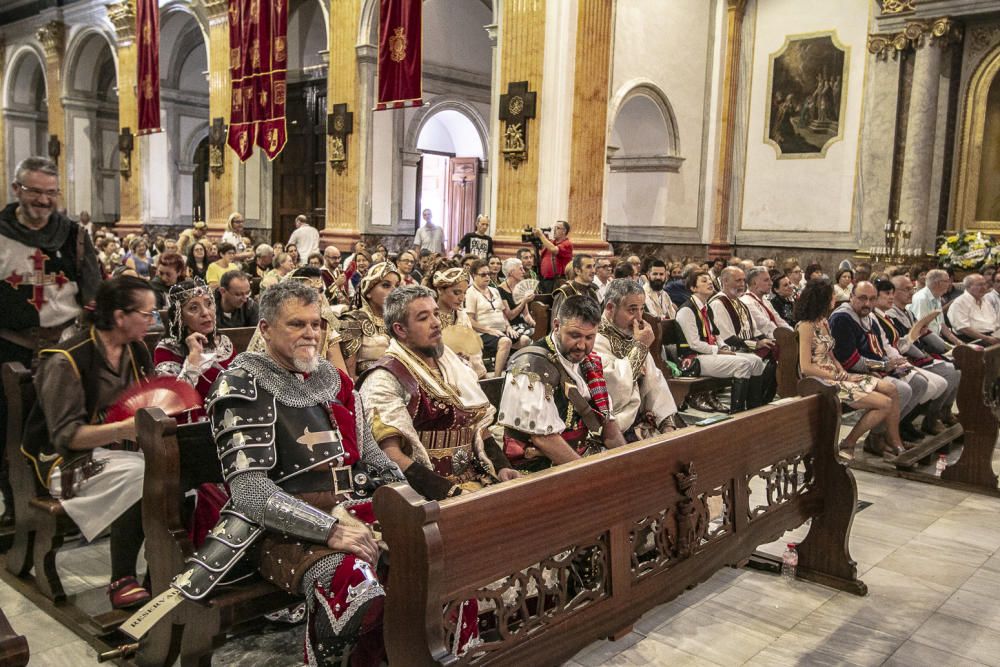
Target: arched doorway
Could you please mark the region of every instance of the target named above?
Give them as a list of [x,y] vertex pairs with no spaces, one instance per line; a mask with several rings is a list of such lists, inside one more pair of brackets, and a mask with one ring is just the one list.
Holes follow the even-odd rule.
[[118,114],[117,73],[111,45],[107,36],[97,31],[84,31],[69,45],[67,59],[68,64],[63,103],[66,115],[67,143],[66,157],[67,191],[64,196],[64,204],[72,216],[84,211],[89,211],[94,222],[111,223],[119,218],[118,137]]
[[473,231],[475,218],[479,211],[479,166],[485,155],[486,148],[475,125],[467,116],[456,110],[446,109],[428,116],[420,128],[416,144],[420,159],[418,167],[416,218],[419,222],[421,212],[426,209],[430,210],[434,220],[443,227],[446,248],[453,248],[465,233]]
[[959,154],[958,188],[953,226],[962,229],[981,230],[1000,234],[1000,46],[987,55],[971,77],[966,95],[961,147]]
[[[5,141],[8,179],[14,180],[17,163],[25,157],[33,155],[47,155],[48,123],[44,69],[39,54],[28,46],[13,55],[6,78],[7,86],[4,97]],[[6,198],[10,197],[9,188],[5,187]]]
[[637,228],[668,225],[670,192],[683,159],[678,157],[679,144],[676,121],[665,97],[655,86],[639,85],[631,88],[621,98],[608,141],[607,209],[605,214],[610,234],[616,227],[620,230],[633,230]]
[[310,224],[319,229],[325,227],[327,85],[326,68],[320,55],[327,47],[326,20],[318,0],[290,0],[288,23],[288,53],[286,122],[287,144],[272,164],[273,219],[272,236],[274,241],[286,241],[293,231],[295,217],[303,213],[310,218]]

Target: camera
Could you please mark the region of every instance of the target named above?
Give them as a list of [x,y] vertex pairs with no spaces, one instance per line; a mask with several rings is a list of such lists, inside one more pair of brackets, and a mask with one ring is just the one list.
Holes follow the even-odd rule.
[[[522,229],[521,238],[522,243],[529,243],[538,248],[539,248],[543,245],[540,239],[533,233],[533,228],[529,226]],[[541,228],[542,233],[550,233],[551,228]]]

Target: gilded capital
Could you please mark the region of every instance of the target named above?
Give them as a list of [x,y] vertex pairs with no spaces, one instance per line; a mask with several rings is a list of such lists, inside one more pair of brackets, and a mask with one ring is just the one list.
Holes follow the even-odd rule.
[[65,24],[59,21],[51,21],[38,29],[36,36],[42,44],[47,60],[60,60],[63,54],[65,45]]
[[942,47],[946,47],[961,41],[963,36],[962,26],[949,17],[944,17],[935,20],[930,27],[930,35],[932,43]]
[[136,14],[133,0],[123,0],[107,5],[107,12],[110,20],[114,27],[119,46],[125,46],[134,41],[135,37]]
[[915,11],[914,5],[916,0],[883,0],[882,5],[882,15],[889,15],[898,14],[906,12]]
[[726,0],[728,9],[735,12],[740,13],[744,11],[746,4],[746,0]]
[[210,23],[215,23],[222,19],[226,20],[229,8],[228,0],[204,0],[203,4]]

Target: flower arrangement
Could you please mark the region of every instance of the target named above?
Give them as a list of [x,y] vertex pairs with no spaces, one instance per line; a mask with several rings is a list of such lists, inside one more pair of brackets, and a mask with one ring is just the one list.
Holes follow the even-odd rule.
[[941,267],[968,270],[979,270],[987,266],[995,266],[1000,264],[1000,247],[992,237],[979,232],[957,232],[939,237],[939,244],[936,254]]

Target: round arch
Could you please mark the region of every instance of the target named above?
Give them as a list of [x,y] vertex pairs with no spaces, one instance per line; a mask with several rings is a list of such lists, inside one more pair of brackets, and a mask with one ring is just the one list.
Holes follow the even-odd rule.
[[489,138],[487,122],[475,106],[457,97],[448,95],[443,95],[431,99],[429,103],[419,108],[409,125],[403,146],[403,153],[414,153],[419,152],[417,146],[421,132],[429,120],[437,114],[444,111],[455,111],[471,122],[478,136],[482,152],[481,162],[486,165],[489,154]]
[[[963,99],[964,106],[959,147],[959,163],[957,187],[951,225],[959,229],[988,231],[995,234],[1000,228],[1000,200],[995,199],[987,203],[986,196],[994,191],[997,180],[991,177],[1000,166],[1000,151],[992,144],[1000,133],[1000,126],[995,119],[996,110],[1000,104],[1000,46],[996,46],[981,59],[969,80]],[[991,159],[996,163],[992,167],[986,163]]]
[[[289,1],[288,30],[288,57],[287,68],[289,72],[323,64],[317,52],[329,49],[329,7],[321,0],[301,0],[293,5]],[[316,62],[308,62],[311,53]]]
[[10,58],[3,79],[6,83],[3,93],[3,105],[5,109],[15,108],[21,106],[15,98],[14,93],[20,84],[26,83],[25,77],[34,74],[21,69],[30,58],[34,57],[34,63],[38,68],[43,84],[43,89],[47,91],[47,86],[44,55],[40,45],[32,43],[19,47]]
[[610,107],[609,122],[607,130],[609,142],[622,113],[629,106],[645,102],[648,110],[655,109],[662,121],[662,125],[664,144],[659,154],[667,156],[679,156],[681,152],[680,134],[675,113],[665,93],[654,83],[647,79],[633,79],[622,85],[612,99]]
[[[176,82],[185,61],[190,54],[189,50],[200,43],[194,38],[194,31],[185,26],[188,18],[193,19],[206,54],[206,62],[211,62],[211,47],[208,29],[208,20],[199,4],[191,0],[172,0],[160,7],[159,14],[161,59],[160,66],[161,77],[171,85]],[[162,57],[164,44],[172,45],[167,52],[167,58]],[[186,40],[182,45],[181,39]]]
[[[100,61],[103,47],[107,46],[115,71],[115,80],[118,80],[118,62],[114,36],[111,32],[103,27],[87,26],[73,34],[66,49],[62,94],[68,96],[74,93],[91,93],[97,90],[100,73]],[[89,79],[89,85],[86,85],[85,79]]]

